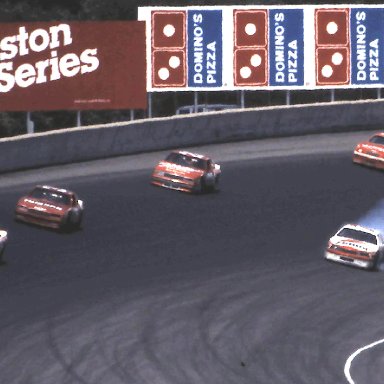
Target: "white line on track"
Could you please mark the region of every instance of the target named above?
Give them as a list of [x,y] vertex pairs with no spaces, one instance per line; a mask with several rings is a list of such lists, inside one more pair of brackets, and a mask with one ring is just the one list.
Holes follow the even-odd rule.
[[362,352],[366,350],[370,349],[382,343],[384,343],[384,339],[381,339],[363,347],[358,349],[354,353],[349,356],[345,364],[344,369],[344,373],[346,377],[349,384],[355,384],[355,382],[352,378],[350,372],[351,365],[353,360]]

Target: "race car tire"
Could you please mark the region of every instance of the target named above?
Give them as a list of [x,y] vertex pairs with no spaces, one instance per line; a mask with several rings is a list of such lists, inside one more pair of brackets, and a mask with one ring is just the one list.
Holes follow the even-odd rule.
[[371,271],[375,272],[379,271],[381,262],[381,257],[377,257],[374,261],[369,269]]
[[201,193],[205,193],[207,192],[207,188],[206,181],[204,176],[202,176],[200,180],[198,192]]
[[220,176],[218,174],[215,178],[215,181],[213,189],[214,192],[219,191],[220,187],[219,189]]
[[204,175],[201,179],[201,183],[202,189],[201,187],[202,192],[214,192],[219,190],[219,177],[218,175],[214,176],[214,180],[207,180],[207,175]]
[[78,219],[76,223],[76,229],[77,229],[81,228],[82,224],[83,215],[83,211],[80,211]]
[[68,219],[69,223],[69,226],[74,229],[76,229],[80,228],[82,222],[82,218],[83,214],[82,210],[78,209],[72,209],[74,210],[70,210]]
[[67,212],[67,213],[63,219],[63,220],[60,227],[62,231],[69,231],[78,229],[81,227],[82,219],[83,214],[81,210],[77,211],[75,211],[72,209]]
[[5,244],[0,250],[0,264],[3,263],[3,256],[6,246]]

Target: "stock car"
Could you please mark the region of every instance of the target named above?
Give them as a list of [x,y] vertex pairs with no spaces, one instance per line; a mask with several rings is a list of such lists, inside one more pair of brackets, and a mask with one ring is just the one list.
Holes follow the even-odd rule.
[[84,208],[84,203],[77,196],[74,192],[65,189],[44,185],[37,185],[25,196],[21,197],[18,201],[15,210],[15,220],[56,229],[76,229],[81,226]]
[[2,260],[2,256],[4,252],[5,246],[6,248],[7,238],[7,231],[3,230],[0,229],[0,261]]
[[334,236],[329,239],[328,245],[325,253],[325,257],[327,260],[362,268],[372,270],[377,268],[383,252],[383,236],[380,231],[354,224],[346,224],[339,229]]
[[185,192],[196,193],[208,192],[218,190],[221,171],[220,165],[214,163],[210,157],[204,155],[192,153],[187,151],[175,150],[168,154],[168,156],[157,164],[152,173],[151,182],[154,185],[176,190]]
[[356,145],[353,155],[353,162],[355,163],[380,169],[384,169],[384,132],[380,133],[377,133],[372,136],[366,141],[361,142]]

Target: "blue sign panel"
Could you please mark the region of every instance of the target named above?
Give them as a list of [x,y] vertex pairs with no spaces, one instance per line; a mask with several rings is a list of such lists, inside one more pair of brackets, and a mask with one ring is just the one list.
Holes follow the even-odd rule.
[[364,85],[384,83],[384,73],[383,69],[384,63],[384,8],[355,8],[351,10],[351,26],[350,30],[351,40],[351,81],[353,85]]
[[269,83],[273,86],[300,86],[304,85],[304,38],[303,9],[272,9],[269,13],[269,55],[270,61],[269,65],[270,71]]
[[188,10],[188,51],[187,53],[188,61],[187,65],[188,69],[188,87],[222,87],[222,10],[207,10],[197,9],[195,10]]

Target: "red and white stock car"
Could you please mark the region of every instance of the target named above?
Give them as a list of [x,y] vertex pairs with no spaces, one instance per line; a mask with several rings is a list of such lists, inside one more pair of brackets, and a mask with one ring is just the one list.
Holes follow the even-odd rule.
[[83,215],[84,205],[83,201],[79,199],[75,193],[68,190],[45,185],[41,186],[37,186],[25,196],[21,197],[17,203],[15,211],[15,217],[16,221],[22,221],[28,223],[35,224],[47,227],[59,229],[69,229],[80,228]]
[[218,189],[221,170],[220,165],[214,163],[210,157],[185,151],[180,151],[176,150],[171,152],[166,158],[158,163],[152,174],[151,183],[158,186],[186,192],[196,192],[194,193],[214,191]]
[[377,133],[372,136],[366,141],[361,142],[356,145],[353,156],[353,162],[364,165],[380,169],[384,169],[384,133]]
[[382,257],[384,243],[383,242],[383,237],[380,231],[354,224],[346,224],[337,231],[329,240],[327,248],[324,255],[327,260],[358,267],[366,269],[373,269],[377,268],[379,262]]

